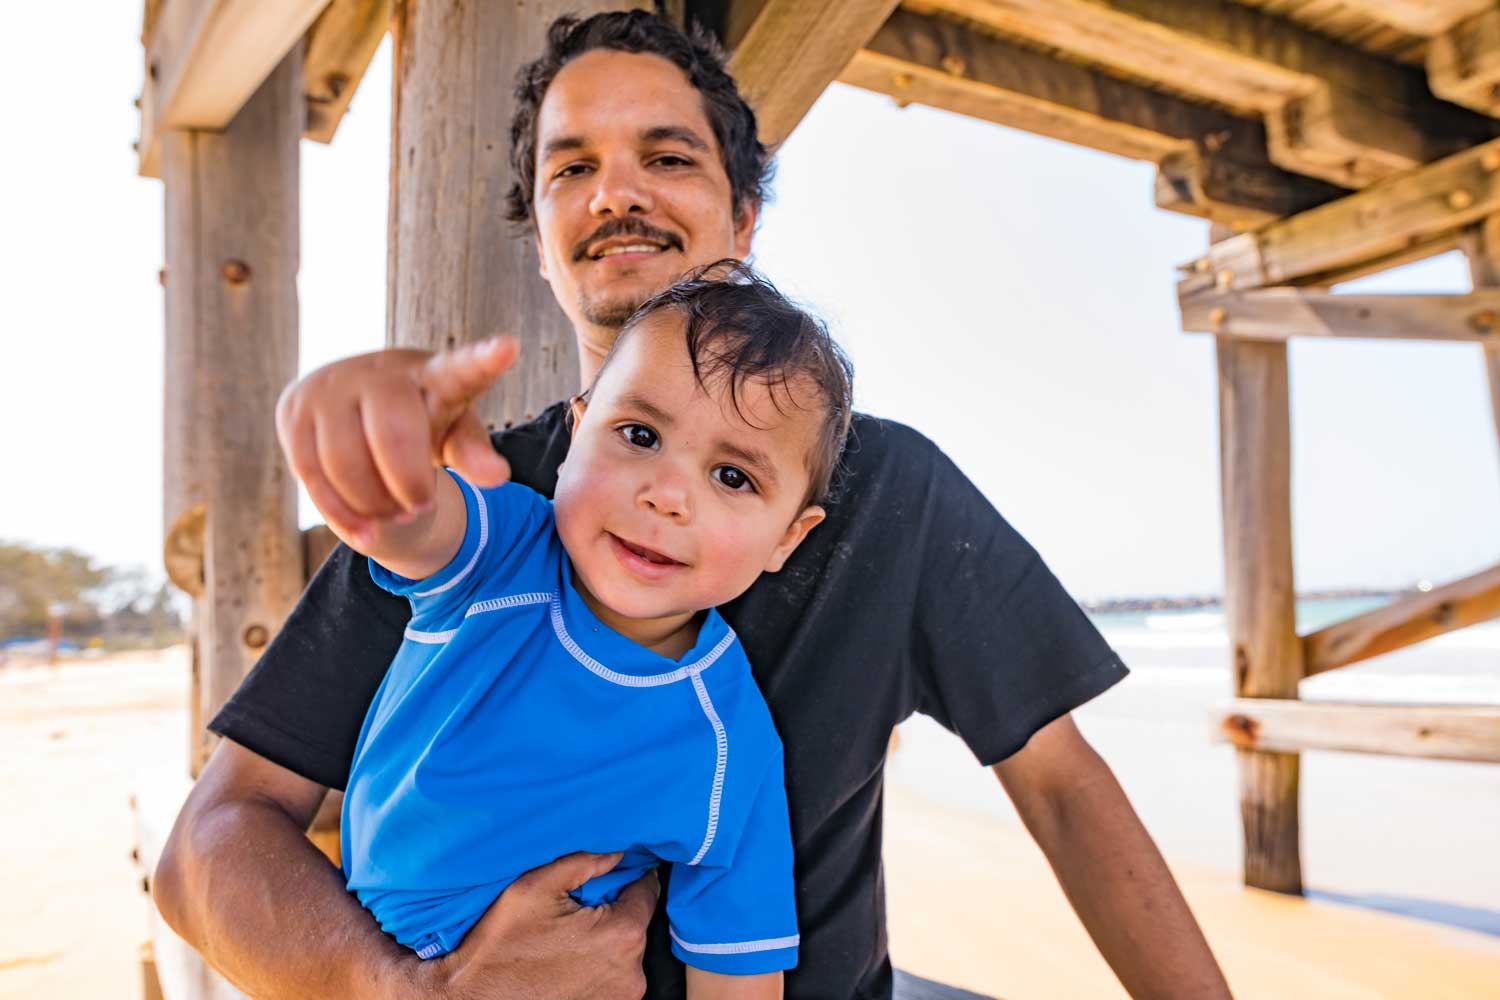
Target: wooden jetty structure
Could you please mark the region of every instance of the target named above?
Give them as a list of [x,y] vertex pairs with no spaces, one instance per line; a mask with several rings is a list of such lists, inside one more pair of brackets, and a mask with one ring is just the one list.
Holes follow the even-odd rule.
[[[1500,763],[1500,708],[1301,703],[1298,681],[1500,615],[1500,565],[1303,636],[1294,618],[1287,339],[1297,336],[1466,342],[1486,370],[1500,434],[1500,0],[668,0],[660,9],[717,33],[772,145],[783,140],[832,81],[1157,165],[1155,204],[1213,223],[1206,253],[1183,265],[1178,288],[1184,329],[1214,336],[1218,361],[1226,596],[1236,700],[1214,721],[1217,735],[1238,747],[1246,885],[1300,893],[1299,764],[1302,750],[1347,750]],[[571,389],[573,340],[525,245],[503,227],[511,80],[553,16],[632,6],[622,0],[146,0],[139,170],[166,185],[166,563],[172,579],[195,597],[194,773],[209,751],[201,724],[227,697],[273,635],[330,543],[326,531],[298,533],[293,483],[268,419],[280,388],[296,375],[299,142],[331,140],[385,34],[395,42],[386,339],[392,346],[452,346],[454,331],[522,330],[528,342],[518,369],[483,404],[492,426],[527,417]],[[1329,286],[1457,248],[1468,256],[1475,290],[1463,295],[1335,295]]]

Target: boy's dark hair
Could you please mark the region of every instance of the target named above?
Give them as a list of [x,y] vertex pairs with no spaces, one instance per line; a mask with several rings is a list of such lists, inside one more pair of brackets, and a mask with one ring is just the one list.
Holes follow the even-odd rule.
[[558,18],[549,26],[544,54],[519,70],[515,87],[516,106],[510,129],[510,158],[515,180],[507,196],[507,218],[514,223],[534,223],[534,187],[536,170],[537,116],[547,89],[560,70],[573,59],[591,50],[603,49],[660,56],[681,68],[701,96],[705,113],[714,133],[731,189],[736,220],[746,208],[765,202],[774,167],[768,149],[758,140],[755,116],[725,68],[726,56],[709,31],[696,24],[686,33],[666,19],[644,10],[599,13],[583,20],[569,14]]
[[[814,385],[823,403],[824,417],[807,460],[811,480],[805,504],[827,501],[852,420],[852,365],[820,321],[797,306],[742,261],[727,259],[694,269],[675,284],[650,298],[626,321],[599,370],[601,376],[622,344],[645,317],[666,309],[684,317],[687,350],[699,385],[723,378],[728,386],[732,403],[739,412],[738,389],[749,378],[770,387],[775,406],[797,405],[790,383],[804,378]],[[588,399],[592,386],[582,395]]]

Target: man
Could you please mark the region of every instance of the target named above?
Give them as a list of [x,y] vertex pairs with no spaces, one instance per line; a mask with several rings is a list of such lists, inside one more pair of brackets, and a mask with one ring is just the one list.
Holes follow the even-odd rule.
[[[892,997],[885,936],[880,856],[882,767],[890,727],[916,710],[958,732],[1009,793],[1101,951],[1134,996],[1227,997],[1227,987],[1174,882],[1112,775],[1078,733],[1067,713],[1123,677],[1125,669],[1037,556],[933,445],[900,425],[857,417],[841,489],[825,523],[786,565],[722,611],[743,642],[784,744],[798,891],[802,963],[786,979],[788,998]],[[376,590],[363,560],[342,549],[331,558],[248,680],[212,725],[225,737],[184,808],[153,883],[168,923],[254,996],[592,998],[682,997],[683,976],[666,943],[654,878],[634,884],[611,908],[579,909],[566,892],[612,866],[615,856],[575,855],[533,872],[509,888],[450,956],[422,963],[384,936],[302,834],[328,786],[342,786],[362,717],[402,634],[408,607]],[[589,382],[623,321],[638,304],[695,265],[748,254],[769,165],[751,114],[722,68],[722,55],[652,15],[637,12],[554,23],[545,55],[522,73],[512,145],[512,216],[531,223],[542,271],[578,337],[581,385]],[[348,359],[303,380],[349,386],[339,403],[309,414],[292,391],[279,410],[284,438],[316,432],[316,461],[298,470],[330,516],[351,531],[414,506],[403,485],[432,460],[427,448],[402,449],[359,417],[362,396],[406,397],[447,414],[454,430],[438,450],[448,464],[494,463],[464,388],[423,383],[427,355],[407,350]],[[495,440],[516,479],[550,496],[567,441],[560,406]]]

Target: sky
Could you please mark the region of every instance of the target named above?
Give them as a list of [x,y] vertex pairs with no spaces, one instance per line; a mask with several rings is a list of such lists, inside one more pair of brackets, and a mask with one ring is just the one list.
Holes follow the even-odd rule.
[[[1213,338],[1179,332],[1174,267],[1205,248],[1207,224],[1153,207],[1153,167],[834,85],[782,148],[774,201],[764,212],[753,259],[780,286],[823,315],[855,363],[858,406],[914,426],[944,447],[1079,598],[1222,592]],[[0,171],[6,201],[0,263],[0,540],[79,548],[108,563],[160,568],[162,468],[162,183],[136,176],[134,97],[140,90],[139,4],[102,4],[81,22],[68,4],[22,5],[0,49],[12,149]],[[1299,588],[1392,587],[1456,578],[1500,561],[1500,458],[1478,346],[1343,341],[1291,345],[1294,544]],[[383,345],[390,66],[388,47],[376,57],[332,146],[302,143],[301,370]],[[1462,292],[1469,287],[1463,259],[1453,253],[1340,290]],[[69,72],[59,72],[54,53],[27,40],[69,36]],[[317,519],[304,497],[303,524]]]

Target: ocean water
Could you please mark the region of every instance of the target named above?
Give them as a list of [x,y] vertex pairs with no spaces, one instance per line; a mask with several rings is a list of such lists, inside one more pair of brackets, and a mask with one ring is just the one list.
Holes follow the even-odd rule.
[[[1427,704],[1500,704],[1500,623],[1500,619],[1451,632],[1410,647],[1302,681],[1300,695],[1308,700]],[[1229,673],[1229,653],[1225,620],[1221,610],[1187,610],[1098,614],[1092,619],[1133,670],[1151,672],[1154,680],[1169,681],[1175,672],[1214,668]],[[1383,598],[1307,599],[1297,604],[1298,631],[1303,634],[1383,605]],[[1190,675],[1182,675],[1183,682],[1194,682]]]

